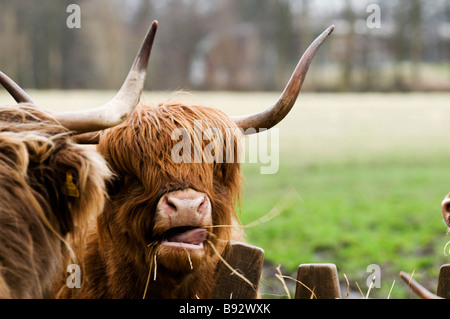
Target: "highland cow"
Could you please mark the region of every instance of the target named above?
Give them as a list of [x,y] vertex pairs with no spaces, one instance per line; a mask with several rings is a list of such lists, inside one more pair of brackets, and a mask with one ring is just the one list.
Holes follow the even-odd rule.
[[68,236],[84,230],[90,218],[97,215],[103,210],[106,191],[105,181],[111,177],[111,172],[103,158],[94,150],[79,145],[73,141],[71,136],[75,133],[88,132],[111,127],[125,120],[136,106],[143,88],[148,60],[156,28],[154,22],[121,89],[112,101],[98,108],[80,112],[53,113],[40,109],[20,87],[0,71],[0,82],[11,94],[19,104],[0,108],[0,298],[40,298],[53,296],[52,290],[55,279],[64,272],[73,252],[68,242]]
[[[100,134],[97,149],[115,173],[115,177],[108,187],[108,198],[103,213],[98,216],[97,225],[90,229],[82,255],[83,265],[81,288],[73,289],[63,286],[57,296],[66,298],[209,298],[214,287],[216,268],[221,254],[230,240],[242,238],[239,223],[234,207],[240,196],[241,180],[240,164],[238,159],[242,137],[263,128],[270,129],[285,117],[294,104],[314,55],[323,41],[333,31],[333,25],[319,36],[307,50],[301,59],[284,91],[275,105],[260,113],[239,117],[231,117],[214,108],[176,103],[165,103],[154,106],[138,106],[132,115],[123,123]],[[180,131],[186,133],[182,136],[192,142],[192,153],[177,147]],[[231,161],[216,161],[217,151],[233,156]],[[228,138],[222,140],[204,136],[205,132],[215,132]],[[204,134],[197,134],[194,122],[200,122]],[[189,160],[174,161],[173,152]],[[205,158],[204,150],[212,144],[212,150],[208,153],[211,158]],[[195,161],[195,154],[200,154],[201,161]]]

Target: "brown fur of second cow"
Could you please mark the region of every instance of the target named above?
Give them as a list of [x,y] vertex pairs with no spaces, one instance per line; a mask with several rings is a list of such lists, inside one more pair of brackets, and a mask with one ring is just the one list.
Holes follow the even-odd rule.
[[143,89],[149,57],[158,24],[153,21],[144,39],[133,64],[121,88],[113,99],[100,107],[87,110],[58,113],[43,110],[31,99],[25,91],[4,73],[0,71],[0,83],[19,104],[14,106],[0,106],[0,298],[35,298],[52,297],[54,285],[64,273],[70,257],[74,257],[73,251],[67,240],[69,234],[73,236],[78,234],[81,240],[89,218],[102,211],[106,194],[105,181],[111,177],[111,172],[104,160],[96,151],[77,144],[73,136],[82,133],[90,134],[98,130],[109,128],[124,121],[137,105]]

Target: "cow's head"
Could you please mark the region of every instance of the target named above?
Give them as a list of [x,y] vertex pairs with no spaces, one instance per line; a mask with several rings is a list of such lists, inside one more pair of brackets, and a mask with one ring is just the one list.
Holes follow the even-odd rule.
[[[301,59],[280,98],[273,106],[259,113],[245,116],[231,117],[216,109],[203,106],[165,103],[154,106],[138,106],[133,114],[122,124],[103,132],[100,137],[98,149],[117,175],[109,190],[110,199],[99,221],[100,240],[109,246],[104,256],[112,254],[109,249],[115,249],[122,260],[148,272],[148,266],[157,263],[157,278],[168,272],[181,275],[216,264],[215,250],[222,252],[224,246],[233,236],[232,227],[238,223],[234,209],[235,204],[239,197],[241,181],[239,157],[239,145],[244,135],[258,132],[261,128],[269,129],[283,119],[293,107],[313,57],[321,44],[333,29],[333,25],[319,36],[307,50]],[[189,141],[189,149],[181,147],[183,142]],[[223,154],[222,161],[217,161],[218,152]]]
[[[230,238],[231,225],[235,216],[233,207],[239,192],[241,175],[237,156],[242,133],[227,115],[215,109],[202,106],[189,106],[178,104],[162,104],[153,107],[138,106],[130,118],[122,124],[103,133],[98,146],[98,151],[102,154],[113,169],[117,177],[109,191],[110,198],[101,229],[108,230],[115,242],[122,236],[126,236],[127,244],[137,249],[125,249],[124,254],[139,252],[144,253],[149,244],[159,243],[157,263],[173,270],[190,272],[192,266],[197,269],[204,257],[213,253],[204,242],[208,239],[219,247],[223,244],[219,239]],[[233,154],[233,158],[229,163],[210,161],[200,155],[200,161],[195,159],[210,143],[214,143],[214,151]],[[220,135],[229,138],[223,142],[218,140],[203,139],[204,133],[210,129],[215,130],[216,136]],[[182,141],[187,142],[191,152],[176,148]],[[196,124],[201,123],[203,132],[195,132]],[[176,160],[181,153],[185,159]]]
[[[2,178],[3,194],[11,190],[7,185],[16,183],[23,196],[30,195],[28,201],[22,204],[33,206],[48,227],[64,236],[68,232],[74,230],[74,224],[79,226],[81,221],[85,221],[90,212],[98,212],[103,208],[104,188],[104,178],[109,178],[110,172],[103,159],[93,150],[80,146],[71,140],[69,131],[50,115],[35,105],[24,104],[9,106],[5,105],[0,107],[0,156],[4,178]],[[6,203],[7,211],[14,211],[14,206],[19,203]],[[8,169],[11,176],[9,180],[7,175]]]

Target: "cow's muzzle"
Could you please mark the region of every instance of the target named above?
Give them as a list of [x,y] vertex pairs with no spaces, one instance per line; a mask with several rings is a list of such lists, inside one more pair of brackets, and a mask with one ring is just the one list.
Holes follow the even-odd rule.
[[157,205],[153,232],[156,237],[160,239],[161,244],[175,248],[190,249],[203,249],[203,243],[208,237],[208,227],[212,227],[211,203],[208,196],[204,193],[189,188],[179,191],[169,192],[162,196]]

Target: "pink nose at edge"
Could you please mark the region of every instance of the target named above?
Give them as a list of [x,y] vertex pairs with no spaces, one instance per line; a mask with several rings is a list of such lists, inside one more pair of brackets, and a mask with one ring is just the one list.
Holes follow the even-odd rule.
[[449,228],[450,226],[450,194],[448,194],[444,199],[442,203],[442,212],[444,220],[444,221]]

